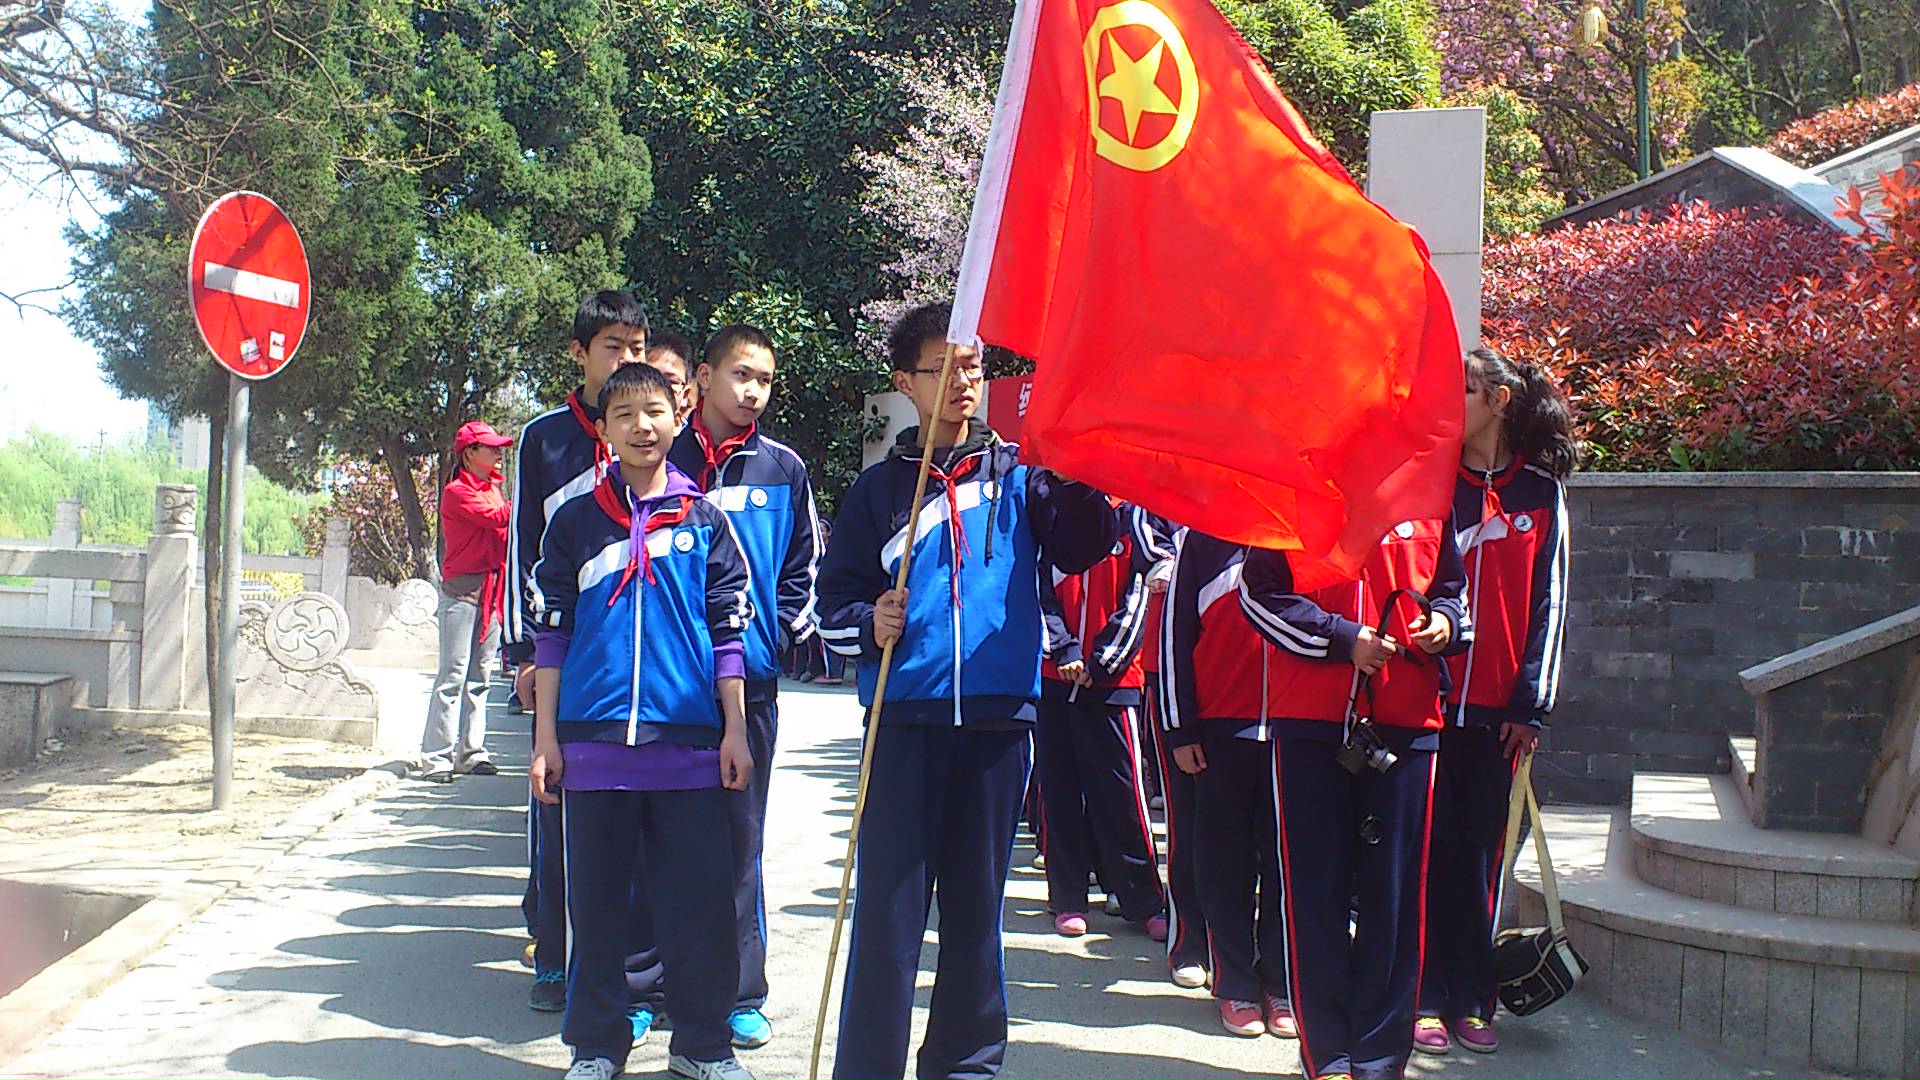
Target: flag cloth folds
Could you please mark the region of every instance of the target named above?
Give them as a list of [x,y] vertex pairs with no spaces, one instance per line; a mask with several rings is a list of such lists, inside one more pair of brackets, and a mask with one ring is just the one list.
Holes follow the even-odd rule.
[[1208,0],[1019,0],[962,266],[949,338],[1004,346],[1038,362],[1023,432],[1027,458],[1223,539],[1288,550],[1302,589],[1351,578],[1388,529],[1400,521],[1446,514],[1457,466],[1463,401],[1462,354],[1449,302],[1418,235],[1367,199],[1271,82],[1263,64]]

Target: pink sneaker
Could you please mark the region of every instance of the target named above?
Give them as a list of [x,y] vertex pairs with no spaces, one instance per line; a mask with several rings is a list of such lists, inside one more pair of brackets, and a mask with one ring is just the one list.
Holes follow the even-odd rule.
[[1163,915],[1154,915],[1140,924],[1143,930],[1150,939],[1155,942],[1164,942],[1168,939],[1169,929],[1168,919]]
[[1451,1024],[1453,1039],[1463,1048],[1476,1053],[1489,1054],[1497,1051],[1500,1043],[1490,1021],[1477,1017],[1465,1017]]
[[1298,1039],[1298,1028],[1289,1002],[1273,994],[1265,994],[1263,1003],[1265,1029],[1268,1034],[1284,1039]]
[[1223,999],[1218,1003],[1223,1026],[1228,1032],[1241,1037],[1257,1037],[1266,1031],[1260,1003],[1252,1001]]
[[1451,1040],[1447,1025],[1438,1017],[1421,1016],[1416,1021],[1413,1036],[1413,1049],[1427,1054],[1442,1055],[1448,1053],[1451,1047]]
[[1068,937],[1077,937],[1085,935],[1088,930],[1088,923],[1085,913],[1062,913],[1055,916],[1054,923],[1057,934]]

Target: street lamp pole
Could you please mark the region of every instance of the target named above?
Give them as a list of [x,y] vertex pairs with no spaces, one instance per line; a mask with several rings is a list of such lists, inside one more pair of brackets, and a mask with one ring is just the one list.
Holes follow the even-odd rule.
[[1646,0],[1633,0],[1633,10],[1638,40],[1634,68],[1635,111],[1637,154],[1637,175],[1641,180],[1651,176],[1651,116],[1649,82],[1649,68],[1646,52]]

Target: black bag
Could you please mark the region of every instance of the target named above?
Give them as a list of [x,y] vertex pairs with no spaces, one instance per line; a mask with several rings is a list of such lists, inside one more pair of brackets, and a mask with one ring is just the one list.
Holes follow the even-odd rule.
[[1510,874],[1515,860],[1522,807],[1531,814],[1534,845],[1539,863],[1548,927],[1512,928],[1498,932],[1494,942],[1493,970],[1499,985],[1498,997],[1510,1012],[1521,1017],[1535,1013],[1565,997],[1590,967],[1567,940],[1554,871],[1548,850],[1538,803],[1531,784],[1531,753],[1517,769],[1509,809],[1504,874]]

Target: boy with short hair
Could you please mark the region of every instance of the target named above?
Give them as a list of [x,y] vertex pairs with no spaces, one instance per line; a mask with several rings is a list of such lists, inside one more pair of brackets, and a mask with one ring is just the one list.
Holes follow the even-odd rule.
[[678,427],[684,427],[697,404],[695,382],[695,353],[691,342],[683,335],[671,330],[656,330],[651,333],[645,356],[645,362],[666,374],[673,385],[677,396],[676,413]]
[[667,462],[677,407],[668,379],[651,366],[631,365],[614,372],[601,389],[599,431],[618,457],[589,493],[570,500],[553,515],[536,569],[536,738],[529,779],[537,799],[564,808],[570,949],[564,1039],[574,1052],[571,1080],[608,1080],[622,1074],[632,1042],[625,965],[629,939],[629,897],[635,880],[651,884],[661,952],[673,976],[669,993],[676,1021],[668,1063],[670,1075],[698,1080],[752,1080],[731,1054],[728,1018],[738,980],[731,897],[731,793],[746,789],[754,770],[746,739],[743,634],[753,618],[749,570],[726,516]]
[[[538,416],[523,428],[515,454],[511,520],[509,524],[503,655],[517,670],[516,684],[522,703],[533,706],[535,567],[549,519],[569,498],[592,490],[611,456],[596,426],[602,415],[598,403],[603,385],[618,368],[640,361],[646,350],[648,322],[644,308],[626,291],[601,291],[583,298],[573,320],[569,353],[583,371],[583,379],[560,407]],[[558,1012],[565,1006],[565,964],[566,914],[559,814],[530,799],[529,844],[530,877],[522,907],[534,942],[535,981],[528,1004],[537,1011]]]
[[756,619],[745,636],[747,736],[756,769],[746,797],[729,801],[735,815],[735,907],[740,957],[740,987],[731,1020],[735,1047],[756,1048],[769,1042],[773,1031],[762,1011],[768,994],[764,894],[760,863],[778,720],[777,696],[781,656],[813,636],[818,539],[817,518],[806,466],[794,450],[764,435],[757,425],[769,402],[777,358],[770,338],[754,327],[731,324],[708,339],[696,376],[702,403],[675,442],[669,459],[730,518],[752,574]]
[[[1040,691],[1039,563],[1042,555],[1069,574],[1086,570],[1106,556],[1123,526],[1103,493],[1018,462],[1018,451],[974,417],[986,378],[977,349],[955,347],[948,381],[940,383],[951,306],[936,303],[908,311],[888,335],[893,384],[915,404],[922,425],[935,425],[925,501],[911,505],[922,453],[922,427],[905,431],[886,460],[863,472],[843,501],[821,569],[822,636],[830,648],[858,662],[859,700],[871,705],[885,643],[897,642],[872,762],[863,828],[858,839],[853,927],[834,1071],[836,1078],[905,1076],[917,967],[930,905],[938,894],[940,959],[917,1075],[992,1077],[1001,1069],[1008,1034],[1000,919],[1015,827],[1028,780],[1030,735]],[[907,589],[893,589],[911,513],[921,521]]]

